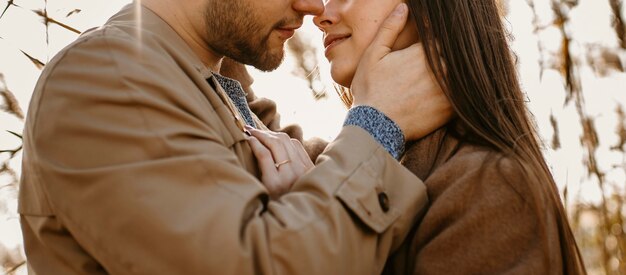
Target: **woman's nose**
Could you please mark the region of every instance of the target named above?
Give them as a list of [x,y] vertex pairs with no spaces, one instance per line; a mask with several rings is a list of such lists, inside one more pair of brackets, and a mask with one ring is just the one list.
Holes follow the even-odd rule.
[[339,21],[339,18],[332,5],[333,0],[331,0],[326,2],[324,12],[319,15],[315,16],[313,19],[314,24],[323,31],[325,27],[329,27],[335,24]]

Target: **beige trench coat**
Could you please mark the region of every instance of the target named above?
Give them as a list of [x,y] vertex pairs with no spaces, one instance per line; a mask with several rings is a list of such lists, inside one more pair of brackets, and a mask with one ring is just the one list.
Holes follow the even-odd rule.
[[367,132],[357,127],[345,127],[317,160],[316,167],[294,184],[293,191],[276,201],[268,201],[268,192],[259,181],[256,162],[242,132],[219,94],[223,92],[207,70],[181,38],[158,16],[142,7],[140,17],[132,6],[127,6],[102,27],[85,34],[57,55],[46,67],[35,89],[29,111],[24,136],[24,157],[19,204],[29,270],[34,274],[377,274],[381,272],[388,255],[398,247],[427,202],[425,187],[419,179],[390,156]]

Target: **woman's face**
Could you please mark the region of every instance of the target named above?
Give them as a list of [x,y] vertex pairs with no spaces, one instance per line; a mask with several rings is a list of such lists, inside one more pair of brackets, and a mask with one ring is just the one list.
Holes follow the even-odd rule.
[[[314,18],[314,22],[324,33],[325,56],[329,60],[331,67],[331,75],[335,82],[345,87],[350,87],[353,78],[360,58],[375,36],[381,24],[391,12],[402,0],[326,0],[323,14]],[[417,31],[413,20],[409,20],[393,46],[393,50],[405,48],[418,41]]]

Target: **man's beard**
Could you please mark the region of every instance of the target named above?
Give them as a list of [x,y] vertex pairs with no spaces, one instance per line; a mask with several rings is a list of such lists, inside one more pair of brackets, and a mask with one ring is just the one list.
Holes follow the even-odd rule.
[[221,55],[223,55],[241,63],[251,65],[260,70],[265,71],[271,71],[277,68],[282,62],[284,55],[284,51],[283,47],[272,49],[268,43],[273,30],[282,23],[280,22],[273,26],[268,31],[267,27],[262,24],[261,20],[257,20],[258,13],[247,5],[238,0],[219,0],[217,1],[208,1],[205,17],[207,29],[208,45],[212,50]]

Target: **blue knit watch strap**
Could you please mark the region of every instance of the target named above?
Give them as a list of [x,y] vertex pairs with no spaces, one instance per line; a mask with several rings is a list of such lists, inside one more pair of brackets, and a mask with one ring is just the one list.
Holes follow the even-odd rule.
[[394,158],[399,159],[405,151],[404,134],[397,124],[386,116],[386,115],[374,108],[369,106],[357,106],[350,109],[344,122],[344,126],[352,125],[361,127],[372,135]]

